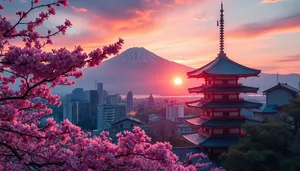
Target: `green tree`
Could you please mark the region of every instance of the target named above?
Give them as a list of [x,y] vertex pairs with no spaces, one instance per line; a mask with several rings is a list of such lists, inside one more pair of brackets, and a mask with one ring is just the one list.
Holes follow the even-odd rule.
[[[300,122],[300,98],[296,99],[294,99],[289,102],[291,102],[290,105],[283,108],[283,111],[289,115],[286,115],[292,117],[292,125],[294,129],[294,134],[299,134],[300,124],[299,126]],[[284,119],[287,121],[288,121],[288,118]],[[300,144],[299,145],[300,147]]]
[[220,157],[223,167],[228,170],[233,171],[300,171],[300,155],[299,151],[295,150],[294,146],[298,138],[291,132],[289,128],[286,124],[272,123],[265,123],[260,125],[245,125],[244,128],[248,135],[241,139],[240,143],[230,148],[227,153],[223,153]]

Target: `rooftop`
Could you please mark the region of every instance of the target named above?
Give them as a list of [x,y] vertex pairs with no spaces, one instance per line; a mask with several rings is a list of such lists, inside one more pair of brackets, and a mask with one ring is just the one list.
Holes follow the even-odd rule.
[[278,84],[262,92],[265,94],[267,94],[267,93],[276,89],[283,89],[288,91],[294,94],[299,94],[300,92],[300,90],[295,88],[291,86],[286,83],[278,83]]
[[259,113],[267,113],[265,114],[269,113],[273,113],[273,114],[277,113],[277,109],[280,107],[277,105],[270,105],[264,104],[260,109],[256,110],[255,110],[252,112]]
[[188,89],[189,93],[193,93],[210,92],[242,92],[240,93],[249,92],[253,92],[253,93],[257,92],[259,88],[250,87],[246,86],[240,86],[224,87],[217,87],[213,86],[209,87],[205,86],[200,86],[198,87],[190,88]]
[[112,122],[111,125],[118,123],[123,121],[128,120],[141,124],[146,124],[144,123],[138,119],[131,117],[127,116],[123,118],[122,118],[119,120]]
[[198,101],[187,102],[186,105],[190,107],[203,108],[257,108],[261,106],[262,105],[261,103],[257,103],[243,100],[237,101],[210,101],[196,100]]
[[237,143],[239,141],[239,137],[233,136],[215,137],[207,137],[199,133],[191,133],[193,134],[189,134],[183,135],[184,138],[196,145],[207,147],[228,147],[232,145],[233,144]]
[[245,120],[243,119],[209,119],[198,117],[197,118],[187,119],[185,120],[188,122],[194,125],[201,126],[199,125],[204,126],[214,127],[223,126],[239,126],[245,123]]
[[214,75],[227,76],[257,76],[261,71],[244,66],[231,60],[227,57],[222,57],[218,56],[215,60],[200,68],[193,71],[187,73],[188,77],[191,78],[198,78],[207,75],[216,76]]

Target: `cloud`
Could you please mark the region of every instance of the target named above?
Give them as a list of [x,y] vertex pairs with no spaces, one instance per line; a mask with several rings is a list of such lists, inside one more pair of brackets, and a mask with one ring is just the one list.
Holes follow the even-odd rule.
[[72,9],[76,12],[87,12],[89,11],[85,8],[76,8],[75,6],[71,6]]
[[274,34],[283,32],[300,31],[300,12],[297,13],[286,17],[285,17],[273,20],[268,22],[268,21],[246,24],[236,29],[231,30],[228,34],[230,37],[237,38],[254,38],[262,36],[268,34]]
[[285,62],[283,63],[288,62],[286,63],[295,62],[300,62],[300,54],[296,54],[298,55],[288,56],[287,56],[276,61],[277,62]]
[[275,3],[285,1],[283,0],[262,0],[261,3]]
[[197,21],[207,21],[209,19],[207,17],[203,17],[199,16],[201,17],[194,17],[193,19]]

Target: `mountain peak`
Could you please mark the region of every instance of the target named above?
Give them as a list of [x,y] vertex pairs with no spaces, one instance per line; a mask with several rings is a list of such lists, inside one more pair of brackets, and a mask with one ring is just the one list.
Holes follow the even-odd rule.
[[137,63],[148,64],[154,64],[158,62],[163,59],[157,55],[149,51],[143,47],[133,47],[126,50],[120,54],[115,57],[115,60],[121,60],[124,62],[135,64]]

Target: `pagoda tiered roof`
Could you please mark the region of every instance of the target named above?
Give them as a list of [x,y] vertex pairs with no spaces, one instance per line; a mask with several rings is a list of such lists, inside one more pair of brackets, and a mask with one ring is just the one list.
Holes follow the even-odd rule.
[[259,88],[245,86],[241,85],[233,86],[224,87],[212,86],[208,86],[202,85],[202,86],[190,88],[188,89],[189,93],[194,93],[211,92],[231,92],[248,93],[253,93],[257,92]]
[[194,133],[183,135],[184,138],[196,145],[202,146],[205,147],[216,147],[214,148],[223,147],[228,147],[232,145],[233,144],[237,143],[239,141],[239,137],[235,136],[212,136],[208,137],[197,132],[195,133]]
[[196,118],[184,119],[189,123],[198,126],[216,127],[228,127],[232,126],[232,127],[236,126],[240,126],[245,123],[245,119],[212,119],[200,117],[194,117]]
[[187,73],[188,77],[191,78],[199,78],[205,76],[235,76],[242,77],[253,76],[257,76],[261,71],[244,66],[230,59],[223,53],[224,54],[219,54],[219,56],[212,61],[206,65],[200,68],[193,71]]
[[203,108],[258,108],[263,105],[260,103],[252,102],[244,100],[232,101],[212,101],[200,100],[196,100],[198,101],[186,102],[186,104],[188,107]]

